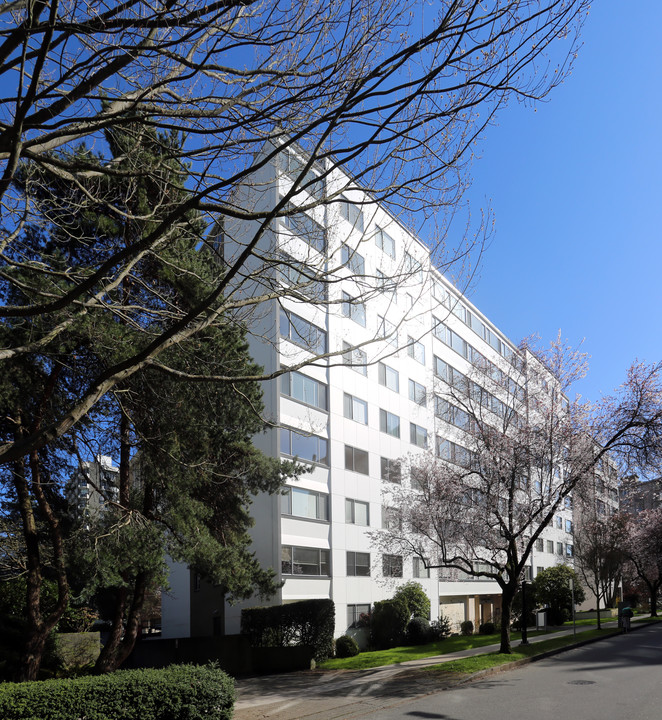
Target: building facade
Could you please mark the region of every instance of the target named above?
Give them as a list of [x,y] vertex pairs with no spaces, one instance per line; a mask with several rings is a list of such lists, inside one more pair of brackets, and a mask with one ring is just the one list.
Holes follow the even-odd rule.
[[[453,430],[434,392],[453,374],[470,372],[471,358],[477,354],[507,372],[518,348],[437,270],[429,248],[391,214],[334,170],[316,180],[313,168],[307,187],[287,202],[292,214],[274,221],[246,266],[235,290],[236,298],[277,293],[248,318],[252,356],[269,373],[290,370],[263,385],[266,413],[274,427],[254,442],[267,454],[306,462],[311,471],[286,487],[282,496],[256,496],[252,507],[254,550],[263,565],[273,568],[283,582],[274,604],[329,596],[336,604],[336,636],[344,633],[377,601],[390,597],[397,586],[410,580],[420,582],[431,600],[433,620],[443,613],[456,625],[467,619],[476,625],[498,617],[500,590],[496,583],[445,570],[427,569],[421,559],[377,553],[369,533],[390,522],[381,492],[388,483],[408,481],[409,459],[453,440]],[[170,592],[163,602],[163,636],[238,632],[241,609],[257,602],[224,607],[220,589],[206,587],[180,567],[173,567]],[[240,206],[266,210],[287,197],[302,159],[283,152],[278,160],[266,165],[236,200]],[[538,542],[531,557],[529,578],[545,567],[573,560],[573,507],[570,499]],[[225,223],[221,245],[228,263],[240,254],[256,230],[250,220]],[[314,193],[337,197],[338,201],[315,207]],[[296,213],[297,205],[311,208]]]

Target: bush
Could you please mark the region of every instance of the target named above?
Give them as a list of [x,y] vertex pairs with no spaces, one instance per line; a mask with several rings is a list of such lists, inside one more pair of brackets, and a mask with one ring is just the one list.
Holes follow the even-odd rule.
[[430,624],[428,620],[422,617],[413,617],[407,625],[406,632],[408,644],[415,645],[423,644],[429,641],[430,637]]
[[549,625],[554,626],[558,626],[563,625],[566,621],[570,619],[571,615],[570,611],[564,608],[549,608],[547,615],[547,621]]
[[472,635],[474,632],[474,626],[472,621],[466,620],[461,623],[460,627],[461,631],[461,635],[466,636]]
[[410,613],[408,607],[400,598],[375,602],[371,618],[371,642],[376,649],[386,649],[399,645],[404,641],[407,624],[410,618]]
[[440,613],[439,619],[431,622],[430,624],[429,639],[431,641],[439,641],[451,635],[451,624],[449,618]]
[[106,720],[111,717],[127,720],[230,720],[233,711],[234,697],[233,681],[216,666],[174,665],[164,669],[122,670],[106,675],[0,685],[0,716],[5,720],[70,720],[75,717],[90,720]]
[[414,581],[410,581],[398,588],[393,597],[394,600],[400,600],[404,602],[408,609],[410,618],[414,617],[429,618],[431,606],[430,600],[423,589],[420,583]]
[[335,642],[335,653],[336,657],[341,658],[353,657],[359,654],[360,651],[357,642],[351,637],[347,635],[342,635]]
[[241,634],[248,636],[252,647],[285,647],[295,645],[307,645],[313,647],[316,661],[321,661],[332,655],[335,620],[335,606],[331,599],[311,599],[277,606],[248,608],[241,611]]
[[479,634],[484,635],[488,635],[495,634],[496,630],[496,625],[492,622],[484,622],[479,627]]

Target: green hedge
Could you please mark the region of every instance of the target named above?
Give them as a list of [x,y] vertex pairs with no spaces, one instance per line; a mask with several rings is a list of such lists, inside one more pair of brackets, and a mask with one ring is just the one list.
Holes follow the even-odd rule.
[[234,687],[232,679],[216,666],[175,665],[164,669],[123,670],[107,675],[21,683],[0,684],[0,717],[4,720],[70,720],[81,718],[90,720],[231,720],[234,701]]
[[321,661],[332,655],[335,619],[335,606],[331,599],[312,599],[277,606],[248,608],[241,611],[241,633],[249,638],[252,647],[285,647],[295,645],[307,645],[314,648],[316,661]]

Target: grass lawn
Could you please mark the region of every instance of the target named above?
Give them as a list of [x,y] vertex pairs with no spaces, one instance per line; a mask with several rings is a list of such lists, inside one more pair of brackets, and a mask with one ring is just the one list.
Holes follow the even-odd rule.
[[[403,646],[385,650],[364,652],[352,658],[331,658],[318,666],[323,669],[365,669],[404,662],[437,655],[442,655],[471,648],[481,647],[500,642],[500,634],[484,635],[476,635],[467,636],[453,636],[437,642],[416,646]],[[516,632],[511,632],[511,641],[519,641],[522,633]],[[534,631],[529,631],[529,637],[541,634]]]
[[599,630],[595,629],[577,633],[576,638],[571,635],[539,642],[525,646],[513,643],[512,654],[502,654],[495,652],[452,661],[425,668],[424,672],[445,674],[449,673],[468,674],[522,659],[531,657],[572,644],[577,641],[581,641],[614,634],[614,628]]

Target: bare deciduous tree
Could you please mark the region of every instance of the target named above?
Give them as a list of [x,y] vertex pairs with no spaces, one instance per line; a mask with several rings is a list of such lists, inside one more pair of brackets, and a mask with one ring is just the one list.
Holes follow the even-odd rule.
[[[4,331],[0,360],[28,356],[46,364],[77,361],[66,338],[102,314],[127,320],[125,288],[141,288],[127,325],[133,332],[122,358],[109,360],[62,412],[16,437],[0,438],[0,463],[10,463],[64,435],[114,387],[145,367],[163,367],[164,352],[243,310],[284,292],[281,286],[249,298],[235,289],[253,281],[250,259],[281,267],[287,260],[260,245],[276,217],[292,215],[297,204],[310,216],[359,184],[372,201],[440,225],[429,237],[439,263],[452,261],[455,253],[443,251],[443,228],[451,221],[466,186],[473,142],[509,97],[528,101],[546,95],[566,74],[577,48],[577,36],[588,6],[587,0],[499,0],[489,5],[470,0],[449,0],[415,8],[391,1],[273,3],[201,0],[152,3],[141,0],[97,4],[81,0],[38,0],[8,4],[0,15],[0,67],[6,92],[0,101],[0,199],[4,216],[0,241],[0,310]],[[141,279],[144,266],[165,254],[174,237],[195,230],[215,251],[221,230],[231,220],[245,220],[252,227],[232,265],[219,263],[217,283],[204,298],[184,311]],[[67,215],[101,211],[142,229],[130,242],[100,243],[94,235],[49,242],[51,223],[67,234]],[[291,183],[280,200],[248,207],[237,200],[242,186],[262,183],[261,174],[276,157],[285,158]],[[145,176],[154,183],[150,209],[145,215],[105,191],[109,179],[121,180],[130,194],[142,186]],[[144,140],[161,143],[159,156],[164,172],[142,163]],[[121,158],[110,150],[107,138],[113,128],[132,138]],[[62,212],[44,213],[54,184],[62,189]],[[334,279],[317,273],[293,285]],[[195,211],[203,224],[192,229],[189,212]],[[67,262],[71,246],[79,250],[75,264]],[[28,325],[31,332],[14,334],[13,328]],[[173,273],[186,271],[171,257]],[[179,169],[181,182],[170,179]]]

